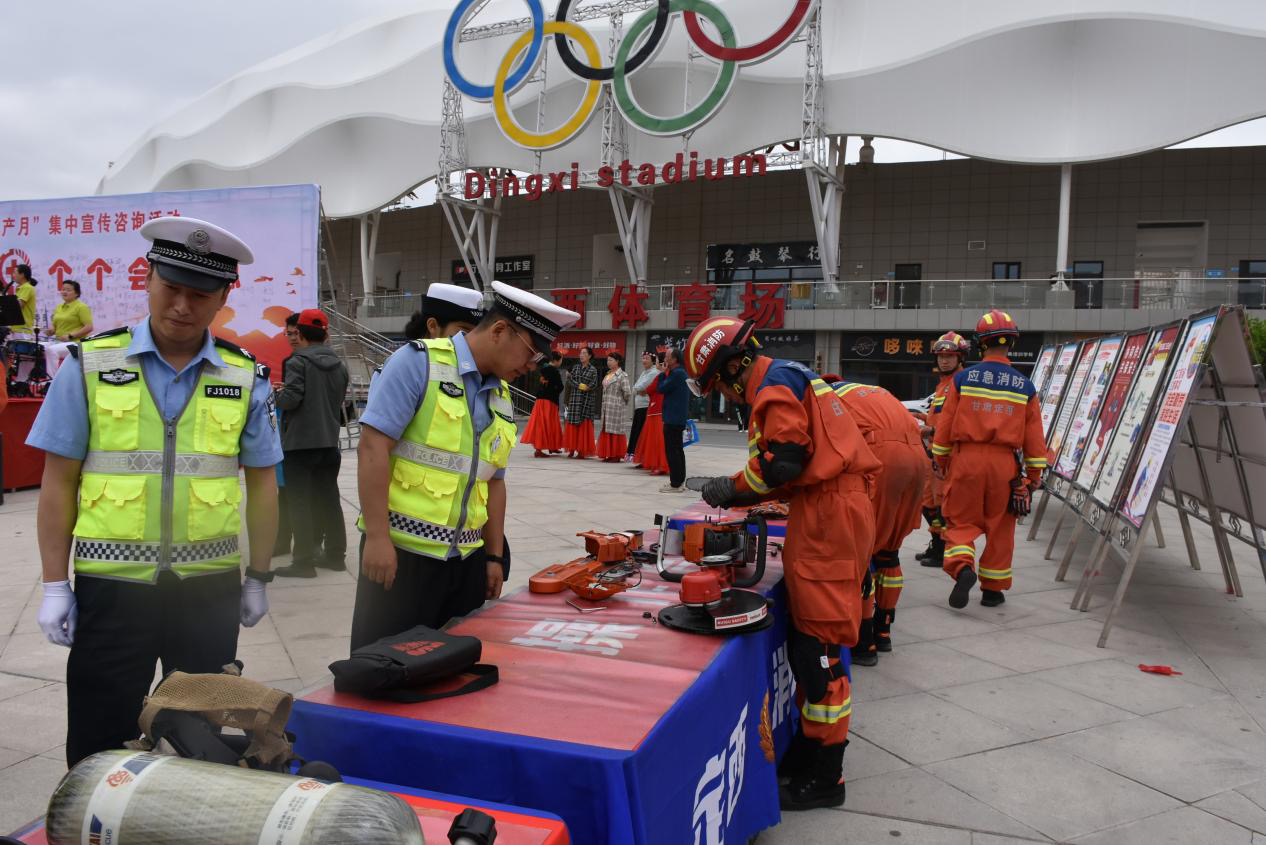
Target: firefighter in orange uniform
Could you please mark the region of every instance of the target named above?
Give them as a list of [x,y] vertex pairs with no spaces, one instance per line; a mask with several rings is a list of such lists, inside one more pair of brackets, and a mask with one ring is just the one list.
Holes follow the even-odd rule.
[[864,602],[858,642],[851,652],[853,665],[872,666],[878,664],[877,651],[891,652],[890,630],[903,586],[899,550],[905,538],[920,525],[924,484],[930,473],[930,463],[921,439],[920,424],[897,398],[881,387],[849,382],[834,382],[833,388],[855,420],[865,440],[883,466],[872,484],[871,499],[875,522],[875,531],[870,568],[864,579]]
[[802,730],[778,770],[790,780],[781,790],[781,809],[800,810],[841,805],[845,798],[842,769],[851,712],[850,683],[840,658],[840,646],[856,643],[861,614],[860,590],[874,539],[874,520],[867,480],[882,468],[845,406],[827,383],[801,364],[761,356],[753,336],[754,323],[716,316],[700,324],[690,335],[684,356],[691,392],[706,397],[716,385],[727,399],[750,406],[749,435],[750,458],[743,470],[732,476],[711,478],[702,489],[704,499],[713,506],[741,505],[776,498],[789,498],[790,508],[783,558],[790,613],[787,650],[798,691]]
[[[970,352],[970,343],[958,333],[951,331],[943,335],[932,344],[932,351],[936,358],[936,370],[940,377],[926,416],[928,430],[925,435],[929,438],[934,434],[935,425],[955,376],[963,367]],[[922,511],[928,523],[931,539],[928,549],[916,556],[921,566],[934,568],[942,566],[945,543],[943,535],[945,524],[942,509],[944,490],[944,482],[934,474],[927,474]]]
[[983,352],[983,361],[956,374],[939,416],[932,451],[946,477],[945,504],[946,529],[943,568],[956,582],[948,603],[955,608],[964,608],[976,580],[974,540],[982,534],[987,539],[978,565],[983,605],[993,607],[1005,602],[1004,591],[1010,589],[1012,558],[1017,518],[1028,515],[1032,495],[1048,462],[1036,390],[1032,383],[1009,364],[1008,354],[1020,331],[1007,313],[994,309],[979,320],[975,334]]

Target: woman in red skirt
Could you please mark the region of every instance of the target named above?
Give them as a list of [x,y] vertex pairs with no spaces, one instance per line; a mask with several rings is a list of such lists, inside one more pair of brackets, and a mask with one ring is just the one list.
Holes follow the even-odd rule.
[[539,380],[535,393],[536,399],[527,426],[519,442],[535,446],[534,457],[545,457],[549,453],[559,453],[563,448],[563,439],[558,401],[563,385],[559,369],[562,359],[560,352],[553,351],[548,361],[540,367]]
[[608,371],[602,382],[601,423],[601,433],[597,446],[597,453],[602,462],[621,462],[627,451],[627,432],[631,424],[631,409],[632,389],[629,377],[623,368],[624,362],[621,354],[615,350],[606,357]]
[[595,453],[594,419],[597,411],[600,377],[597,368],[592,363],[593,355],[589,346],[580,350],[580,362],[571,371],[565,383],[568,390],[564,434],[564,448],[572,459],[583,459]]
[[[635,464],[649,471],[650,475],[665,475],[669,473],[662,430],[662,396],[656,387],[657,382],[655,379],[647,388],[646,392],[650,400],[645,422],[634,455]],[[664,370],[664,363],[659,359],[657,369]]]

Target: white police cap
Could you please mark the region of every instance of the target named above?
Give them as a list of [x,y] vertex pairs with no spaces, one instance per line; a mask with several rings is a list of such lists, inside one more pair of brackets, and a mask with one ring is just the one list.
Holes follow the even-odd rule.
[[560,331],[574,325],[581,317],[578,313],[562,307],[529,292],[494,280],[491,285],[494,297],[494,308],[528,331],[538,350],[545,354],[549,352],[553,341]]
[[424,302],[424,317],[437,319],[440,324],[455,321],[479,323],[484,314],[481,293],[472,288],[444,283],[434,283],[428,287]]
[[209,292],[220,291],[238,279],[238,266],[253,263],[254,257],[251,250],[241,239],[221,227],[199,219],[177,216],[167,216],[148,221],[140,230],[141,235],[153,243],[146,257],[165,281]]

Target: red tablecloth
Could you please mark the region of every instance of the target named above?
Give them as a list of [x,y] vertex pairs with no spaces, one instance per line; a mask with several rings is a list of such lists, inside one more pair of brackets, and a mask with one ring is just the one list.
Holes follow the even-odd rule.
[[10,398],[7,405],[0,413],[0,432],[3,436],[3,475],[2,488],[8,490],[40,486],[44,464],[44,452],[26,446],[25,442],[44,399]]

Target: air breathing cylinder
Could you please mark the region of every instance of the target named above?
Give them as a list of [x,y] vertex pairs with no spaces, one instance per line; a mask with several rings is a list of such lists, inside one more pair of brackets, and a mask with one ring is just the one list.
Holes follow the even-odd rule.
[[46,818],[47,835],[51,844],[421,844],[425,843],[417,815],[408,804],[396,796],[369,788],[143,752],[116,750],[95,754],[77,763],[62,780],[50,800]]

